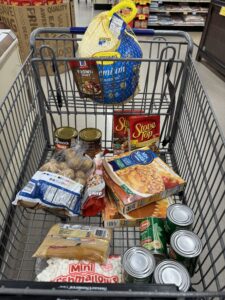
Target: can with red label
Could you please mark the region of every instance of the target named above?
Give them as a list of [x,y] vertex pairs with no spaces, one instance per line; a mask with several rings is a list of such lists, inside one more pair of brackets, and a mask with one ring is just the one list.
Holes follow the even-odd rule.
[[76,138],[77,140],[78,133],[76,129],[71,127],[60,127],[55,130],[54,135],[55,140],[54,142],[56,151],[62,150],[65,149],[72,147],[75,143]]

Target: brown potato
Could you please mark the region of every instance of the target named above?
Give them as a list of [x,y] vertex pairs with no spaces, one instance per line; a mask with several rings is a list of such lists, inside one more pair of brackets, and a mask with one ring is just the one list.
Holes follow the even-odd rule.
[[57,173],[59,172],[59,167],[57,163],[47,162],[49,163],[44,164],[40,169],[40,171],[44,171],[48,172]]
[[71,179],[74,179],[75,175],[73,170],[68,168],[66,169],[65,169],[61,171],[60,172],[59,174],[63,176],[67,177]]
[[76,172],[76,177],[85,179],[86,177],[85,173],[82,171],[80,170]]
[[64,170],[68,169],[68,167],[67,163],[63,162],[62,162],[60,163],[59,164],[59,169],[63,171]]
[[81,164],[81,160],[80,159],[76,157],[76,158],[71,159],[67,161],[68,166],[72,169],[74,170],[78,170]]
[[90,159],[84,159],[82,162],[82,163],[80,167],[81,170],[85,172],[85,171],[89,171],[93,166],[93,161]]
[[66,149],[64,153],[65,155],[65,160],[68,161],[77,157],[77,155],[75,151],[71,148],[67,149]]
[[84,187],[86,183],[86,180],[83,178],[77,177],[76,176],[75,181],[83,185]]

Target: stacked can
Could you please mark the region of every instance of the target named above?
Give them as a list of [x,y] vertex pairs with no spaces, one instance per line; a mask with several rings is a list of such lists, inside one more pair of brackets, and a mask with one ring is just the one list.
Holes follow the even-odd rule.
[[124,276],[124,281],[127,283],[148,283],[152,281],[152,276],[156,265],[154,256],[146,249],[142,247],[132,247],[127,250],[123,255],[122,264]]
[[165,230],[167,234],[167,242],[169,243],[171,235],[177,230],[182,229],[190,230],[192,227],[194,220],[194,214],[192,210],[187,206],[182,204],[173,204],[168,207],[167,211],[167,215],[165,223]]
[[173,260],[165,260],[160,263],[157,266],[154,272],[154,282],[157,284],[173,284],[177,286],[179,290],[179,291],[186,292],[189,290],[191,282],[189,274],[186,268],[181,264],[180,263]]
[[186,230],[178,230],[172,234],[170,241],[170,246],[169,257],[176,260],[180,262],[186,267],[189,272],[190,276],[193,276],[194,274],[199,256],[201,254],[203,246],[201,241],[199,237],[194,233],[190,231]]

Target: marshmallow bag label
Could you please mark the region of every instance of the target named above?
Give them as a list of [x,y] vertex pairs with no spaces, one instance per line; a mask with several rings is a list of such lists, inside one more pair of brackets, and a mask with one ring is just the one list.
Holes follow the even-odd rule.
[[52,258],[47,261],[48,266],[38,274],[36,280],[41,281],[65,282],[88,283],[121,283],[122,279],[121,272],[121,256],[112,256],[107,259],[106,264],[102,264],[81,260],[82,261],[54,258]]

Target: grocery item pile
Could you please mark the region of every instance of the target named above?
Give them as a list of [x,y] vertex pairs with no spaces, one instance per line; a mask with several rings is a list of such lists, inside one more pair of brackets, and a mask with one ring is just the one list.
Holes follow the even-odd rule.
[[[179,290],[186,291],[190,288],[190,278],[194,273],[199,256],[202,250],[202,243],[198,236],[191,231],[194,220],[194,215],[191,209],[185,205],[176,203],[173,197],[185,188],[185,181],[170,168],[159,156],[159,142],[160,126],[153,123],[161,120],[159,116],[140,117],[138,114],[125,120],[118,120],[116,111],[115,116],[112,136],[117,135],[118,124],[125,126],[123,139],[130,134],[130,120],[138,120],[138,128],[144,127],[143,134],[146,139],[144,142],[147,146],[138,149],[137,142],[133,150],[128,151],[132,146],[132,139],[127,138],[127,150],[120,148],[118,155],[118,148],[113,139],[114,155],[104,154],[100,140],[96,143],[84,143],[77,133],[76,139],[68,143],[63,143],[63,136],[59,142],[58,129],[55,146],[55,151],[51,159],[42,166],[25,186],[17,195],[13,204],[36,210],[42,209],[49,213],[62,217],[80,216],[89,217],[101,216],[104,226],[82,225],[75,221],[65,224],[60,222],[52,226],[46,236],[33,255],[33,257],[44,263],[35,280],[42,281],[89,283],[119,283],[123,282],[136,283],[140,282],[149,283],[168,284],[173,283],[177,285]],[[115,256],[111,249],[113,230],[122,227],[139,227],[140,238],[136,246],[124,250],[121,256]],[[157,154],[151,150],[151,146],[158,150]],[[87,153],[96,153],[93,159]],[[156,135],[152,132],[158,126]],[[86,128],[87,132],[95,130]]]

